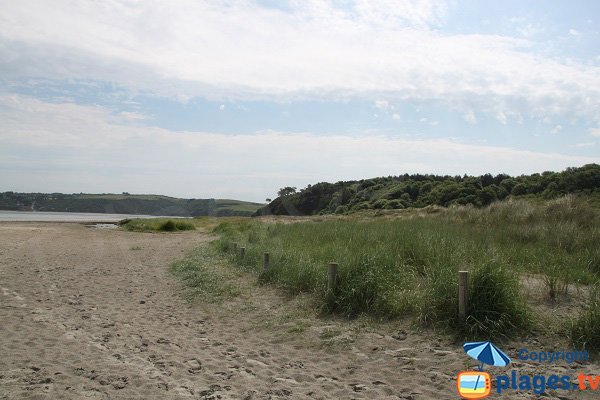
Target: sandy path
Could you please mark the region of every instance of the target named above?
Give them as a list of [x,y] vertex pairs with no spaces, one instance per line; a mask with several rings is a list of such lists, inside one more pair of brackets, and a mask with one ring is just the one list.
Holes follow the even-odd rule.
[[[185,301],[182,284],[168,274],[168,266],[194,247],[209,240],[208,236],[200,232],[176,234],[145,234],[87,228],[78,224],[2,223],[0,229],[0,399],[169,399],[173,398],[230,399],[333,398],[456,399],[455,376],[469,361],[458,345],[429,333],[402,332],[398,323],[373,327],[363,322],[348,322],[319,319],[297,304],[305,299],[285,299],[273,289],[242,282],[242,296],[218,305],[190,304]],[[559,367],[558,373],[598,370],[596,365]],[[589,393],[558,392],[566,398],[595,398]],[[515,364],[524,373],[540,373],[538,366]],[[511,392],[507,398],[538,398]]]

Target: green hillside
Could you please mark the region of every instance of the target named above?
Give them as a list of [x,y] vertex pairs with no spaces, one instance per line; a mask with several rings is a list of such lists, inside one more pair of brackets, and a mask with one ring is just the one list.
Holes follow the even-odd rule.
[[51,193],[53,194],[4,192],[0,194],[0,209],[7,210],[24,210],[70,212],[82,212],[176,216],[249,216],[262,206],[262,204],[226,199],[185,199],[156,195],[106,194],[73,194]]
[[356,181],[342,181],[335,183],[317,183],[297,192],[292,188],[283,188],[280,192],[280,196],[258,211],[253,215],[311,215],[336,213],[340,214],[369,209],[401,209],[411,207],[419,208],[434,205],[442,206],[463,205],[471,204],[476,207],[486,206],[495,201],[511,197],[550,200],[569,193],[577,193],[587,196],[589,201],[600,206],[600,164],[589,164],[579,168],[569,168],[561,172],[546,172],[514,177],[504,174],[495,175],[487,174],[480,176],[453,176],[425,175],[419,174],[382,177]]

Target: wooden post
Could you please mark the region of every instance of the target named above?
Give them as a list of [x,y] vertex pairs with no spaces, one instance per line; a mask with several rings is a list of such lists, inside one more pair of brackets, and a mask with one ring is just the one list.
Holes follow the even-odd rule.
[[240,247],[240,255],[241,259],[243,259],[245,255],[245,252],[246,248],[244,247]]
[[327,287],[328,291],[332,291],[334,288],[336,284],[337,276],[338,263],[337,263],[331,262],[333,263],[329,263],[328,270],[328,282]]
[[468,281],[469,271],[459,271],[459,282],[458,293],[459,309],[458,314],[459,312],[459,318],[461,322],[465,321],[468,313]]
[[237,246],[238,246],[237,242],[233,242],[232,245],[232,250],[234,255],[238,254],[237,253]]
[[263,268],[265,272],[268,271],[269,267],[269,254],[268,252],[264,252],[263,255]]

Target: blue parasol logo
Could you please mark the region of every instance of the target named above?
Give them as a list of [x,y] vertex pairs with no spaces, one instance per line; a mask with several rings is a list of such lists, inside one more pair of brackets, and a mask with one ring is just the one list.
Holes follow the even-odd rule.
[[[489,341],[484,342],[470,342],[463,345],[464,351],[471,357],[480,362],[479,371],[483,371],[484,363],[491,366],[506,367],[512,360],[501,350]],[[459,374],[458,382],[459,392],[464,398],[482,398],[489,395],[489,374],[482,372],[473,375],[471,379],[476,382],[467,382],[469,377],[464,375],[469,374],[465,373]],[[480,380],[484,373],[484,379],[486,382],[484,386],[480,388]]]
[[501,350],[496,346],[490,342],[470,342],[463,345],[464,351],[471,357],[477,360],[481,363],[479,369],[483,370],[483,364],[502,367],[507,366],[512,360]]

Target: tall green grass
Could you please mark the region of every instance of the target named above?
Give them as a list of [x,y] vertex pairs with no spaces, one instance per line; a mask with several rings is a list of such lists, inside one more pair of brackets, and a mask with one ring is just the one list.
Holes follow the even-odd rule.
[[589,296],[583,310],[581,312],[571,323],[569,334],[573,342],[583,348],[600,350],[600,284],[596,284],[594,288],[590,291]]
[[195,249],[192,253],[188,254],[185,258],[176,262],[172,265],[170,270],[172,274],[180,278],[188,286],[189,290],[187,294],[190,300],[201,300],[207,302],[216,302],[224,298],[233,296],[239,294],[239,288],[233,283],[235,278],[233,273],[223,268],[217,268],[224,261],[219,257],[215,258],[214,251],[204,246]]
[[[413,314],[423,323],[442,324],[471,336],[492,337],[528,327],[531,319],[519,289],[519,275],[524,272],[559,275],[558,279],[586,283],[598,278],[598,212],[578,203],[575,198],[566,198],[540,205],[533,205],[526,202],[507,202],[494,204],[486,209],[458,208],[430,215],[396,219],[347,217],[294,223],[267,223],[255,220],[222,223],[213,230],[222,236],[216,243],[221,251],[228,252],[232,241],[246,246],[246,255],[243,260],[238,256],[232,258],[238,266],[261,275],[261,280],[272,283],[291,293],[312,292],[323,310],[352,317],[363,313],[387,319]],[[457,270],[471,270],[470,309],[466,325],[457,319]],[[332,261],[339,262],[338,283],[331,296],[326,293],[326,265]],[[262,272],[261,260],[263,251],[271,252],[271,268],[267,273]]]
[[195,223],[190,220],[176,219],[152,218],[154,219],[128,219],[120,221],[119,225],[126,230],[137,232],[170,232],[194,230],[196,229]]

